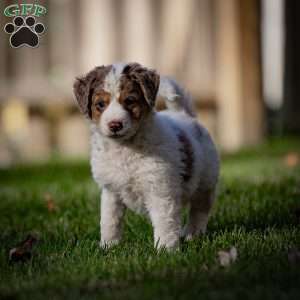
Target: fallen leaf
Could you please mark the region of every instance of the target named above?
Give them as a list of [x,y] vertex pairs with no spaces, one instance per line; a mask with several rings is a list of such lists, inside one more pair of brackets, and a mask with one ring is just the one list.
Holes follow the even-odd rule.
[[236,247],[231,247],[230,251],[229,251],[232,263],[233,262],[235,262],[237,258],[237,251]]
[[218,253],[220,265],[226,267],[224,266],[229,266],[231,262],[230,259],[230,254],[228,252],[224,251],[219,251]]
[[284,160],[285,165],[291,168],[297,166],[299,164],[300,160],[300,158],[299,153],[295,152],[289,152],[289,153],[285,155]]
[[54,200],[52,195],[49,193],[45,193],[44,196],[44,200],[45,198],[47,208],[49,212],[53,212],[57,210],[57,207]]
[[237,251],[236,247],[232,247],[228,250],[230,251],[226,251],[222,250],[218,252],[219,262],[221,266],[226,267],[230,265],[232,263],[236,261],[237,257]]
[[29,234],[25,240],[20,243],[14,248],[9,251],[9,260],[14,262],[23,261],[23,262],[27,260],[31,259],[32,255],[33,246],[37,243],[38,240],[37,237],[36,237],[31,234]]
[[300,263],[300,251],[296,248],[291,248],[290,250],[289,248],[288,255],[288,259],[291,264],[293,264]]

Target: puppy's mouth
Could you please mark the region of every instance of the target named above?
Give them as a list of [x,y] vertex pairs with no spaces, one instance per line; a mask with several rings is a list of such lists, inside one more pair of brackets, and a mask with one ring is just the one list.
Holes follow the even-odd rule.
[[111,134],[108,136],[109,138],[118,139],[122,138],[126,135],[124,134],[112,133],[114,134]]
[[119,140],[121,141],[130,139],[130,138],[135,135],[131,133],[133,132],[127,131],[126,132],[120,133],[112,133],[107,136],[107,137],[115,140]]

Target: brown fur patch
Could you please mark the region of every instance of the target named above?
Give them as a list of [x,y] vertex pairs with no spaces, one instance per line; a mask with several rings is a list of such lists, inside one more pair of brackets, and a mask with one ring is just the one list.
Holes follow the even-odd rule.
[[160,78],[159,74],[157,74],[155,70],[149,69],[146,68],[137,63],[130,63],[125,66],[123,72],[123,78],[127,80],[133,81],[139,85],[140,89],[143,94],[144,98],[150,107],[154,107],[157,93],[159,86]]
[[[111,102],[111,94],[101,89],[93,95],[91,103],[91,116],[92,120],[98,122],[102,114]],[[105,106],[101,109],[99,108],[99,104],[100,102]]]
[[73,86],[73,90],[81,112],[87,116],[92,120],[92,112],[93,100],[94,92],[102,88],[106,76],[110,71],[112,67],[111,65],[107,66],[100,66],[95,68],[88,73],[84,76],[76,79]]
[[179,130],[178,134],[177,135],[178,139],[181,144],[180,152],[182,153],[182,157],[181,161],[182,161],[184,165],[184,169],[180,174],[183,179],[185,182],[189,181],[192,175],[193,170],[194,160],[193,149],[190,141],[184,132],[185,131]]
[[150,109],[145,100],[144,97],[143,93],[139,85],[129,77],[123,75],[120,80],[120,96],[118,100],[121,105],[128,111],[133,119],[137,121],[139,120],[149,112],[150,112]]

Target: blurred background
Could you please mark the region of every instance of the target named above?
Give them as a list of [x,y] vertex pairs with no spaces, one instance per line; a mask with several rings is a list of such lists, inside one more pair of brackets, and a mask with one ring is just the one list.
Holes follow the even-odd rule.
[[39,48],[34,49],[23,47],[14,50],[9,44],[9,36],[1,28],[13,19],[1,15],[0,46],[0,166],[5,167],[18,162],[46,160],[56,155],[67,158],[87,158],[89,149],[88,123],[79,113],[72,95],[72,84],[75,76],[85,73],[95,66],[119,61],[126,62],[136,61],[147,66],[155,68],[161,73],[173,76],[183,84],[192,94],[199,117],[212,134],[222,150],[226,152],[233,152],[247,146],[259,144],[271,136],[300,135],[300,43],[299,39],[300,25],[300,1],[295,0],[116,0],[50,0],[46,1],[0,1],[0,10],[13,3],[37,3],[47,7],[47,15],[39,18],[46,26],[46,31],[41,37]]

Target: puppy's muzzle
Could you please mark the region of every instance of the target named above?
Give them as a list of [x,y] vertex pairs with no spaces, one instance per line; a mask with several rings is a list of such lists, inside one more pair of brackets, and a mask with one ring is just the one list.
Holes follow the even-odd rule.
[[122,130],[123,129],[123,125],[122,122],[118,121],[112,121],[108,123],[108,127],[109,129],[112,133],[116,133]]

